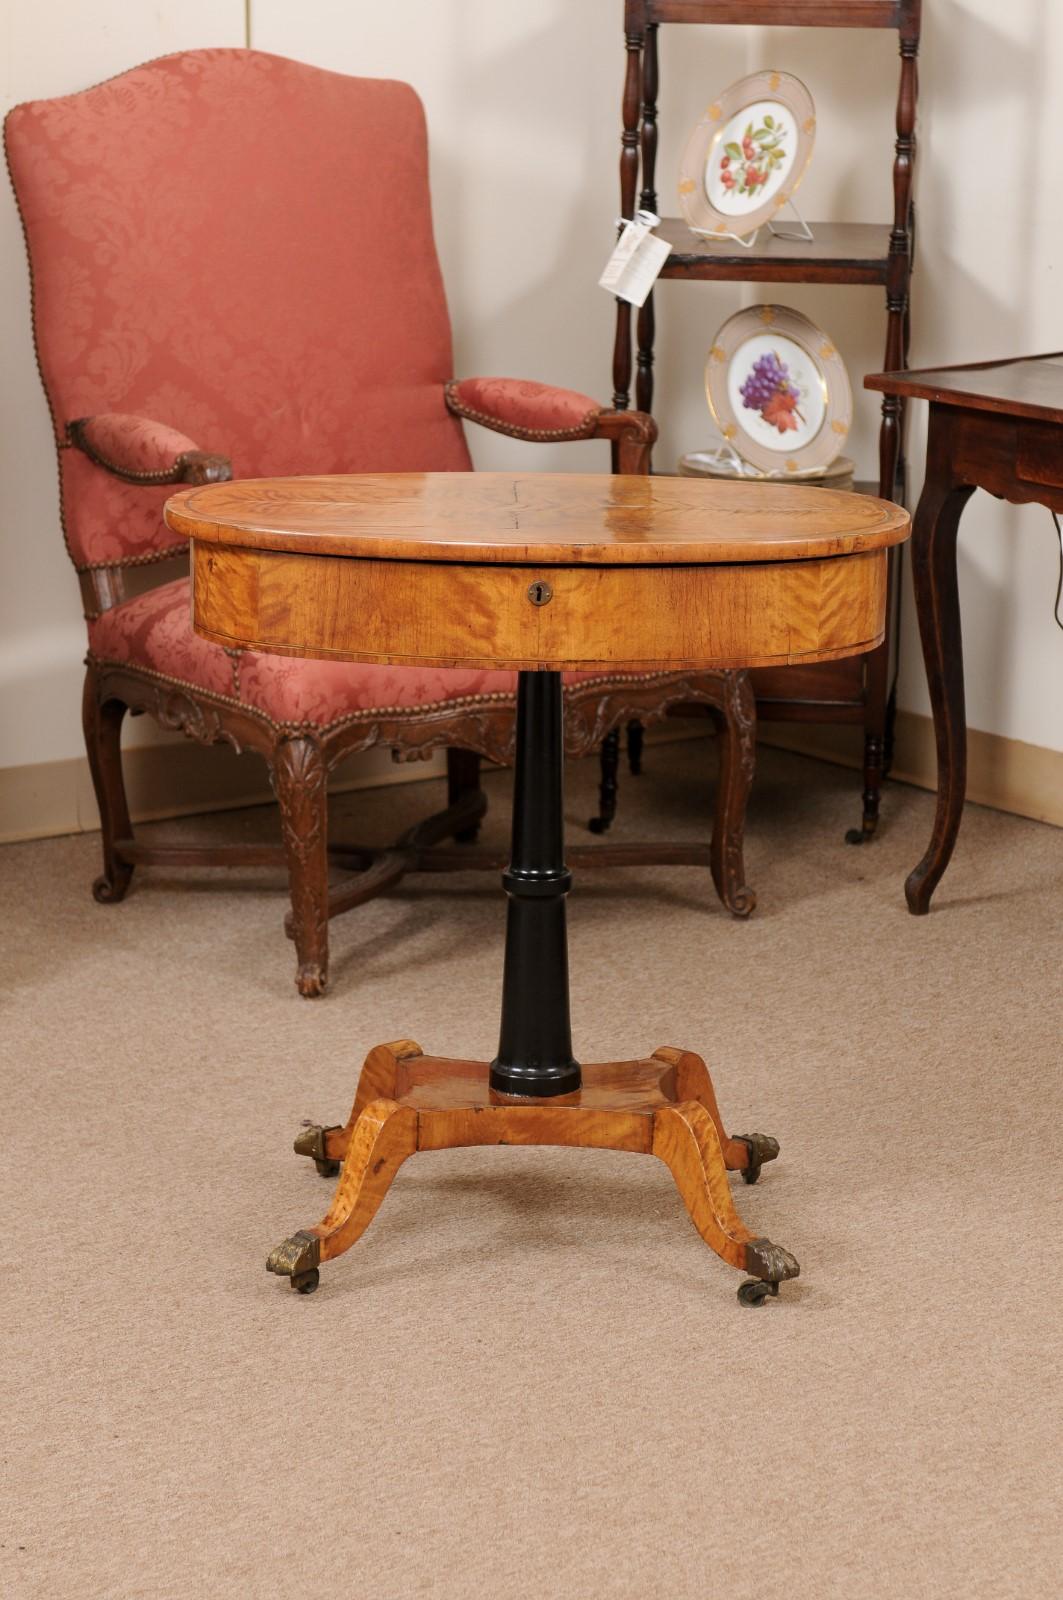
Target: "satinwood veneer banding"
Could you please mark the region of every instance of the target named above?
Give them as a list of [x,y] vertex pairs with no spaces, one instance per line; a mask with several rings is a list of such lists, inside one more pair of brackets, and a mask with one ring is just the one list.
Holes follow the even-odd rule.
[[827,660],[874,648],[881,640],[885,621],[886,550],[906,537],[907,514],[890,503],[817,489],[645,478],[451,473],[245,481],[190,491],[168,502],[169,526],[192,541],[196,629],[216,642],[284,654],[380,662],[551,669],[751,666]]

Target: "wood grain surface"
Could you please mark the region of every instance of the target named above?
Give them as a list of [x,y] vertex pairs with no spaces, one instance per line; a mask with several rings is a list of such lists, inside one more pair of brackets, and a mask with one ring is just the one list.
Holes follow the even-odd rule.
[[574,1093],[542,1099],[500,1095],[489,1088],[487,1063],[424,1056],[413,1041],[377,1046],[366,1059],[349,1122],[322,1130],[324,1158],[343,1164],[331,1205],[321,1221],[294,1234],[270,1255],[271,1270],[283,1273],[335,1259],[357,1241],[375,1215],[400,1165],[416,1152],[485,1145],[556,1146],[615,1150],[656,1156],[668,1166],[693,1223],[707,1244],[729,1265],[773,1281],[798,1275],[794,1258],[753,1233],[740,1221],[728,1183],[727,1170],[744,1170],[751,1157],[750,1138],[730,1138],[723,1127],[712,1083],[703,1060],[694,1053],[666,1046],[649,1058],[583,1066],[583,1086]]
[[455,473],[248,481],[175,497],[166,508],[170,524],[193,539],[193,606],[196,631],[224,646],[309,657],[416,665],[575,669],[732,668],[830,660],[875,648],[884,635],[887,549],[907,536],[908,514],[891,503],[825,490],[673,479]]
[[457,473],[453,472],[245,480],[181,492],[166,502],[165,517],[174,532],[197,541],[243,548],[405,561],[618,565],[673,563],[692,564],[804,560],[890,547],[907,537],[908,519],[903,509],[889,502],[822,489],[766,484],[707,483],[676,478],[570,474]]
[[[416,665],[578,669],[730,668],[828,660],[871,649],[883,638],[887,574],[885,550],[820,560],[711,565],[537,567],[350,559],[206,546],[196,543],[192,559],[196,630],[220,644],[285,655]],[[546,604],[534,603],[532,590],[547,581],[553,594]]]

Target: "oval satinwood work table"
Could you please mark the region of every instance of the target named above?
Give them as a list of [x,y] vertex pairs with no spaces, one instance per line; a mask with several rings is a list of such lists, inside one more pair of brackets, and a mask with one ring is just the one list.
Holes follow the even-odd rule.
[[792,1254],[744,1228],[732,1202],[728,1169],[754,1182],[779,1145],[769,1136],[727,1134],[705,1063],[691,1051],[668,1047],[629,1062],[580,1066],[571,1045],[565,900],[571,881],[563,856],[562,670],[605,667],[635,670],[809,663],[869,651],[881,642],[885,625],[887,549],[908,537],[908,513],[886,501],[824,490],[660,478],[455,472],[257,480],[194,488],[168,501],[166,522],[192,542],[194,624],[198,632],[224,646],[293,655],[372,662],[516,669],[519,676],[511,861],[502,878],[508,901],[499,1048],[491,1064],[427,1056],[409,1040],[378,1046],[368,1054],[346,1125],[310,1129],[295,1144],[327,1173],[343,1162],[333,1202],[321,1222],[295,1233],[271,1253],[267,1266],[305,1293],[317,1286],[319,1265],[347,1250],[368,1226],[402,1162],[417,1151],[486,1144],[586,1146],[655,1154],[668,1165],[699,1233],[721,1258],[752,1277],[738,1292],[744,1303],[755,1304],[800,1270]]

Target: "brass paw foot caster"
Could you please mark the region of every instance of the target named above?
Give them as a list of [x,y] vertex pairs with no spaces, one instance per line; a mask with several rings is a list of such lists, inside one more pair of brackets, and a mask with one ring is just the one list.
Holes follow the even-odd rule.
[[296,1154],[313,1159],[319,1175],[328,1179],[336,1177],[340,1170],[340,1162],[329,1158],[326,1153],[325,1140],[327,1133],[335,1131],[335,1127],[327,1128],[304,1121],[302,1132],[296,1137],[293,1147]]
[[749,1150],[750,1156],[748,1165],[740,1170],[746,1184],[754,1184],[758,1181],[763,1164],[778,1158],[780,1147],[778,1141],[770,1136],[759,1134],[735,1135],[737,1139],[746,1144]]
[[758,1276],[741,1283],[737,1293],[740,1304],[759,1307],[768,1297],[777,1297],[780,1282],[799,1277],[800,1266],[792,1254],[764,1238],[749,1240],[746,1246],[746,1270]]
[[308,1294],[315,1291],[319,1283],[320,1239],[315,1235],[300,1230],[272,1251],[267,1259],[266,1270],[290,1278],[291,1287],[299,1293]]

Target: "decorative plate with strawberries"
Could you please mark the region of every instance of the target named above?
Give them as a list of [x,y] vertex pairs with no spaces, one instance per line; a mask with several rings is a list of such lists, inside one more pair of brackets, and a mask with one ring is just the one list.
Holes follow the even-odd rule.
[[680,169],[679,201],[691,231],[710,237],[732,235],[743,238],[768,221],[791,198],[803,176],[811,156],[815,132],[814,105],[809,91],[796,77],[770,69],[739,80],[710,105],[690,136]]
[[852,394],[845,366],[832,340],[808,318],[788,307],[764,305],[746,308],[730,318],[718,331],[706,364],[706,389],[709,407],[724,438],[741,458],[766,475],[792,476],[824,469],[843,451],[852,419]]

